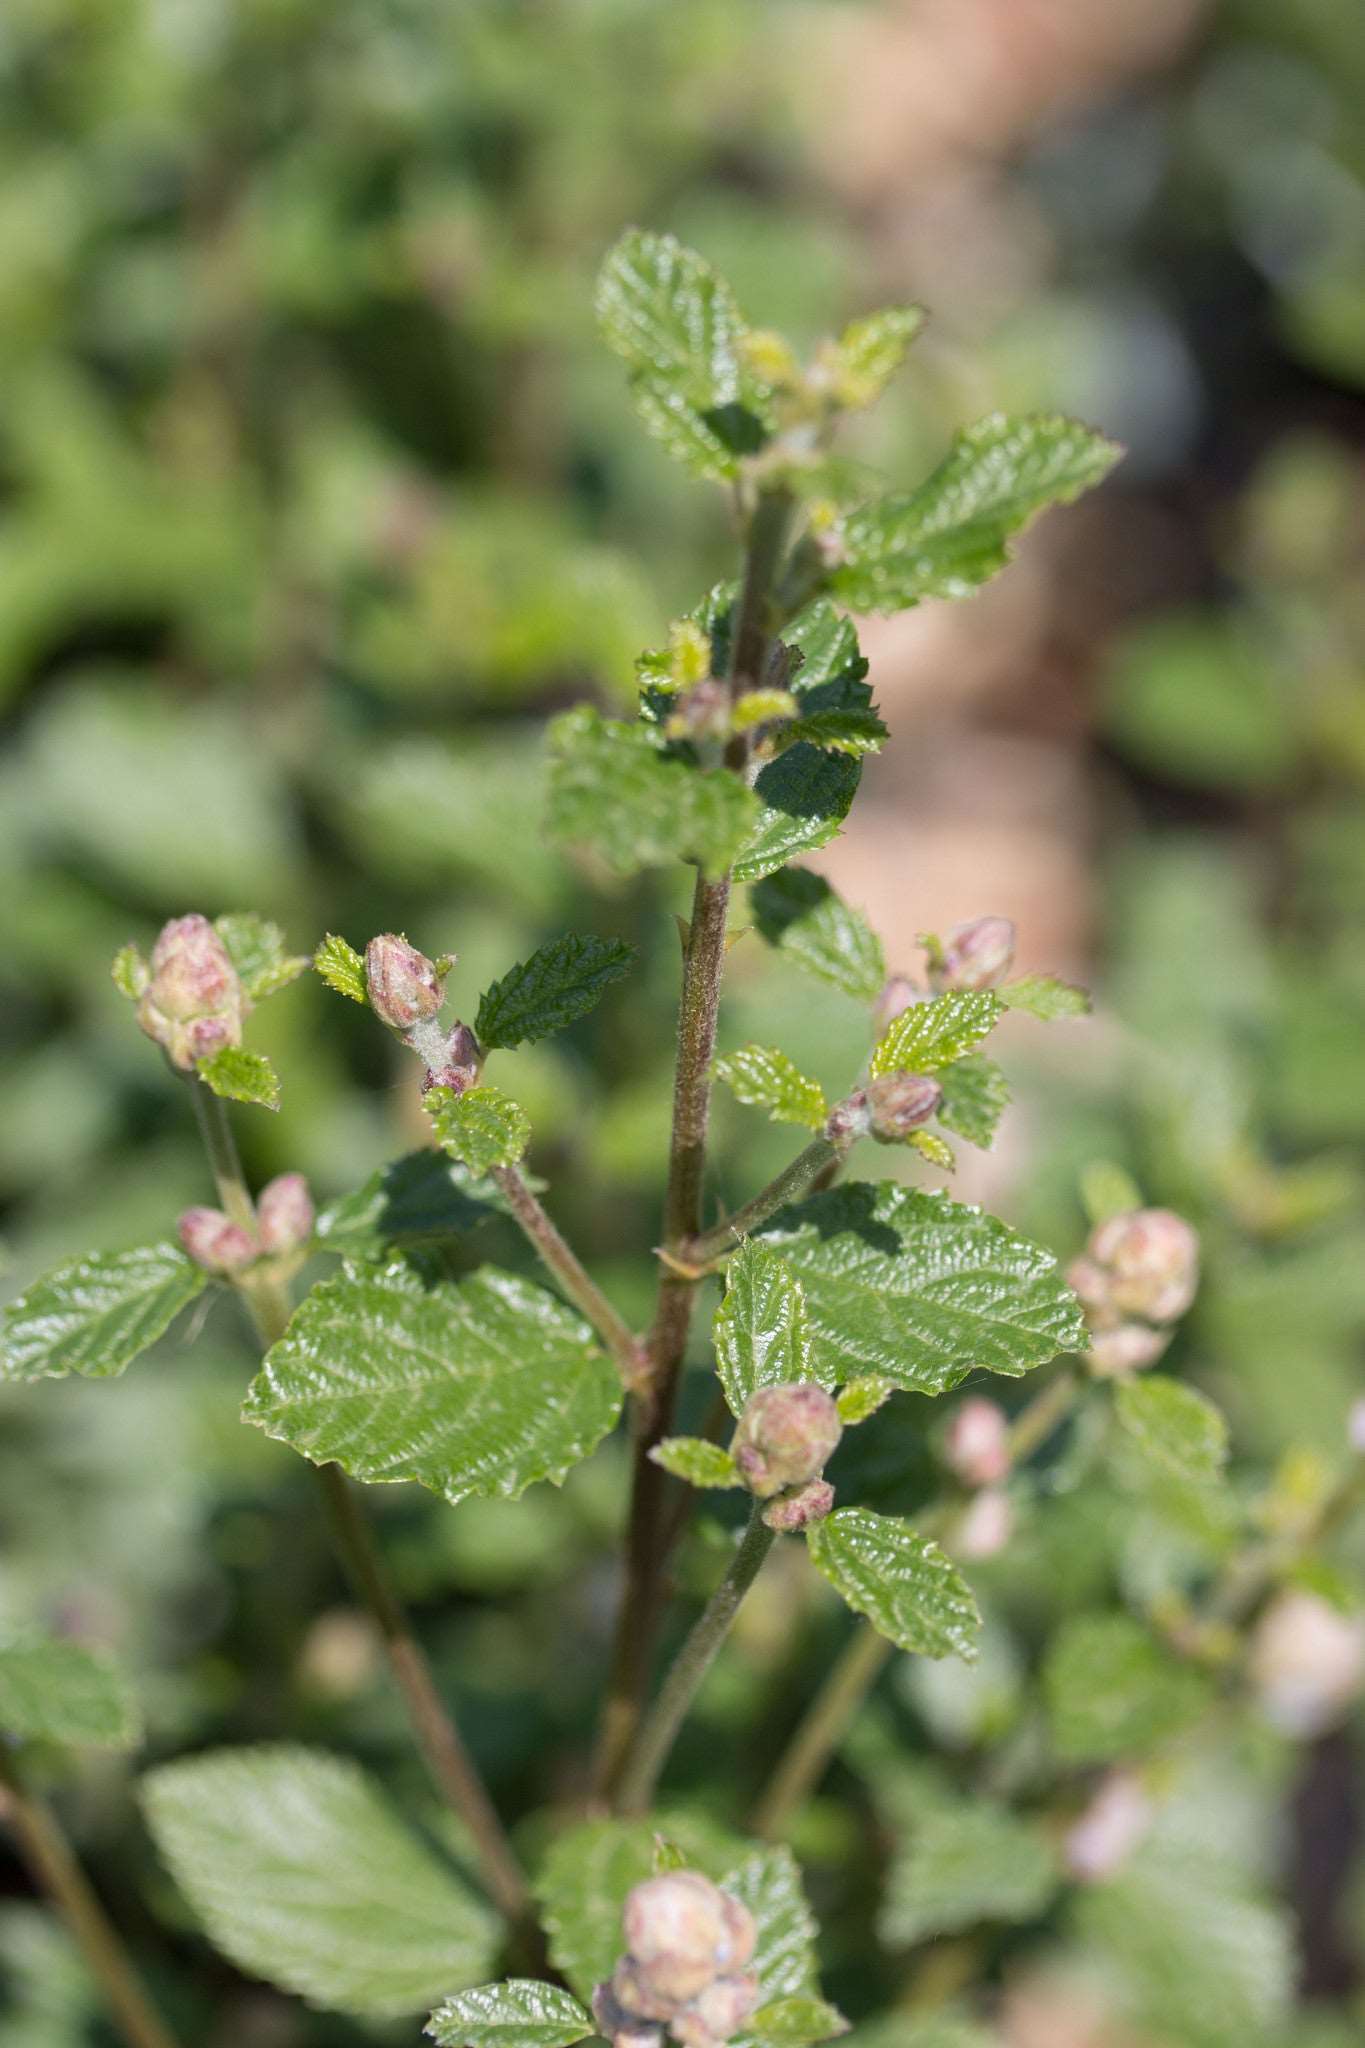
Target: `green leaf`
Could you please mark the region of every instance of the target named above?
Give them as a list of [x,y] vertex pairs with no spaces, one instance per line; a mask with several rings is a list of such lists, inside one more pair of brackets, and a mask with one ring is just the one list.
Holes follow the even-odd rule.
[[339,993],[361,1004],[368,1002],[368,985],[364,959],[343,937],[328,933],[313,955],[313,967],[327,985]]
[[317,1236],[323,1248],[352,1257],[377,1257],[394,1248],[434,1243],[469,1232],[507,1208],[503,1196],[493,1183],[480,1179],[441,1152],[428,1147],[405,1156],[375,1172],[361,1188],[329,1205],[318,1217]]
[[1212,1697],[1205,1677],[1163,1651],[1140,1623],[1123,1613],[1071,1617],[1054,1638],[1044,1666],[1043,1682],[1054,1744],[1059,1756],[1068,1763],[1101,1763],[1149,1752],[1186,1728],[1202,1713]]
[[837,1396],[837,1406],[840,1419],[845,1426],[854,1426],[868,1419],[880,1409],[895,1390],[889,1382],[877,1376],[867,1376],[850,1381]]
[[522,1108],[496,1088],[486,1084],[459,1093],[444,1087],[432,1087],[422,1100],[440,1144],[449,1155],[475,1174],[485,1174],[494,1166],[513,1166],[522,1156],[530,1139],[530,1122]]
[[822,876],[795,866],[759,881],[751,891],[750,901],[758,931],[766,942],[793,958],[813,975],[861,1001],[876,1000],[887,977],[881,942],[861,914],[846,905]]
[[547,827],[554,839],[589,846],[612,870],[625,875],[680,859],[696,860],[709,875],[722,873],[751,838],[759,815],[759,801],[738,776],[723,767],[706,772],[662,752],[652,728],[603,719],[593,707],[584,705],[560,716],[551,727],[551,763]]
[[943,1125],[975,1145],[986,1149],[992,1144],[999,1120],[1010,1100],[1009,1085],[1003,1072],[996,1063],[984,1055],[968,1054],[942,1070],[938,1076],[943,1096],[937,1114]]
[[738,473],[737,453],[756,449],[764,439],[762,393],[744,366],[741,346],[746,328],[730,288],[703,258],[668,235],[632,230],[621,237],[606,259],[597,284],[597,314],[606,341],[628,366],[635,403],[648,429],[680,460],[701,475],[726,479]]
[[919,1392],[939,1393],[957,1385],[976,1368],[1016,1376],[1062,1352],[1083,1349],[1087,1338],[1079,1307],[1050,1254],[978,1210],[954,1203],[945,1194],[885,1183],[850,1183],[780,1212],[758,1240],[787,1259],[805,1291],[812,1332],[839,1380],[870,1373]]
[[823,1126],[828,1112],[824,1094],[818,1082],[802,1074],[789,1057],[778,1049],[751,1044],[716,1060],[715,1073],[745,1105],[767,1109],[772,1121],[812,1128]]
[[778,2044],[778,2048],[804,2048],[804,2044],[823,2042],[847,2034],[850,2024],[837,2009],[818,1997],[796,1996],[771,2001],[754,2013],[748,2029],[761,2042]]
[[306,971],[310,963],[308,956],[294,956],[287,953],[284,934],[280,926],[252,912],[224,914],[215,920],[215,929],[225,946],[249,999],[259,1001],[289,984]]
[[923,1002],[913,1003],[892,1021],[873,1052],[870,1071],[874,1077],[898,1071],[937,1075],[987,1036],[1003,1013],[999,998],[991,991],[950,991]]
[[742,1484],[738,1467],[729,1452],[705,1439],[682,1436],[664,1439],[649,1452],[651,1459],[673,1475],[698,1488],[730,1488]]
[[424,2030],[443,2048],[567,2048],[596,2031],[591,2014],[566,1991],[540,1981],[514,1979],[461,1992],[446,2000],[432,2015]]
[[1088,1014],[1092,1006],[1088,992],[1082,988],[1049,975],[1031,974],[1002,985],[997,992],[1005,1008],[1024,1011],[1044,1021]]
[[918,1153],[930,1164],[943,1171],[952,1172],[956,1166],[956,1157],[950,1145],[939,1135],[920,1129],[906,1134],[903,1142]]
[[835,342],[822,351],[822,359],[840,405],[861,409],[876,403],[902,362],[928,316],[922,307],[914,305],[884,309],[849,323]]
[[[819,1996],[814,1942],[817,1930],[803,1891],[800,1872],[789,1850],[784,1847],[771,1847],[756,1851],[719,1878],[720,1887],[747,1907],[757,1924],[757,1946],[751,1967],[758,1975],[763,2003]],[[748,2028],[732,2038],[731,2048],[755,2048],[757,2035]]]
[[613,1427],[621,1405],[620,1379],[583,1322],[542,1287],[487,1266],[460,1281],[426,1288],[404,1263],[382,1269],[348,1267],[312,1288],[249,1389],[242,1416],[319,1464],[334,1461],[358,1479],[382,1482],[415,1480],[455,1502],[469,1495],[515,1497],[536,1480],[560,1481]]
[[1217,1479],[1228,1457],[1228,1428],[1223,1414],[1201,1392],[1164,1374],[1148,1373],[1119,1383],[1115,1391],[1115,1408],[1119,1421],[1153,1463],[1192,1483]]
[[879,1921],[879,1935],[891,1946],[908,1946],[937,1935],[966,1931],[984,1920],[1023,1924],[1044,1911],[1058,1886],[1059,1875],[1052,1850],[1043,1831],[999,1804],[984,1802],[930,1801],[913,1821],[910,1838],[892,1863]]
[[761,1386],[802,1382],[817,1378],[804,1291],[786,1261],[759,1239],[744,1240],[726,1269],[726,1290],[713,1324],[718,1375],[730,1409],[738,1419],[755,1390]]
[[479,1899],[401,1823],[365,1773],[349,1762],[300,1747],[282,1745],[203,1753],[164,1766],[143,1779],[143,1796],[149,1827],[178,1884],[214,1943],[239,1968],[327,2010],[384,2018],[428,2010],[443,1994],[489,1976],[499,1941],[498,1921]]
[[134,1747],[140,1738],[140,1718],[134,1701],[116,1665],[102,1653],[65,1640],[33,1637],[0,1639],[0,1734],[67,1745],[122,1749]]
[[957,1655],[973,1659],[981,1623],[974,1596],[955,1565],[935,1543],[917,1534],[907,1523],[862,1507],[839,1508],[808,1531],[807,1542],[813,1563],[851,1608],[871,1621],[877,1631],[904,1650],[935,1658]]
[[815,746],[857,758],[880,750],[888,736],[888,730],[878,713],[870,707],[819,710],[795,719],[780,735],[783,745],[806,741]]
[[62,1376],[71,1371],[98,1378],[115,1377],[160,1337],[207,1283],[207,1275],[176,1245],[164,1243],[119,1253],[99,1253],[67,1263],[39,1280],[6,1308],[5,1347],[0,1376],[14,1381]]
[[528,961],[518,964],[485,992],[479,1003],[475,1032],[484,1048],[508,1048],[535,1041],[562,1030],[593,1009],[607,988],[629,970],[637,949],[619,940],[606,940],[590,935],[568,934],[541,947]]
[[137,1000],[146,989],[150,977],[148,966],[135,945],[127,944],[117,952],[111,965],[111,976],[120,993],[130,1000]]
[[1102,480],[1122,453],[1115,444],[1072,421],[1052,415],[1012,419],[994,413],[960,434],[942,465],[913,493],[879,499],[850,514],[841,532],[846,559],[831,577],[835,595],[855,610],[898,611],[929,596],[964,597],[1007,564],[1010,540],[1047,506],[1069,502]]
[[281,1092],[279,1080],[269,1060],[262,1055],[242,1047],[224,1047],[207,1058],[197,1062],[195,1070],[199,1078],[219,1097],[260,1106],[273,1111],[278,1109]]

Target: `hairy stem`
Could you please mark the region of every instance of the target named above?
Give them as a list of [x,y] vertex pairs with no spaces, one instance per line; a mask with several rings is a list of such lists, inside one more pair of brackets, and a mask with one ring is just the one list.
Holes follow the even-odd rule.
[[9,1824],[35,1881],[56,1904],[98,1985],[108,2011],[131,2048],[176,2048],[175,2039],[150,2003],[120,1937],[104,1911],[51,1807],[22,1784],[11,1762],[0,1754],[0,1816]]
[[640,1386],[650,1373],[647,1352],[577,1258],[516,1166],[493,1166],[490,1174],[505,1196],[523,1232],[544,1263],[592,1327],[614,1359],[628,1388]]
[[821,1136],[813,1141],[752,1199],[709,1230],[697,1234],[682,1246],[681,1259],[703,1269],[735,1248],[739,1241],[788,1203],[808,1192],[831,1167],[837,1167],[843,1158],[840,1149]]
[[763,1522],[761,1508],[755,1503],[745,1534],[726,1574],[676,1657],[657,1699],[638,1730],[622,1773],[618,1804],[625,1813],[639,1813],[648,1809],[660,1774],[689,1709],[776,1537]]

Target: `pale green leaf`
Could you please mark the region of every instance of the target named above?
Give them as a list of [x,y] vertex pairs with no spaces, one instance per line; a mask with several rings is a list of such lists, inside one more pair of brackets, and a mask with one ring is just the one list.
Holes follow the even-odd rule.
[[589,847],[611,868],[624,875],[679,859],[696,860],[709,875],[723,872],[754,833],[760,802],[737,775],[722,767],[707,772],[662,752],[650,727],[607,720],[586,704],[560,716],[551,728],[551,763],[547,825],[552,838]]
[[846,1427],[856,1425],[868,1419],[880,1409],[895,1390],[889,1382],[877,1376],[866,1376],[851,1381],[838,1393],[837,1404],[840,1420]]
[[738,1419],[752,1394],[761,1386],[805,1382],[818,1378],[804,1293],[787,1262],[760,1239],[744,1240],[726,1268],[726,1292],[713,1321],[718,1376],[732,1412]]
[[917,1129],[906,1134],[904,1143],[919,1153],[928,1163],[941,1170],[951,1172],[956,1168],[956,1157],[951,1147],[940,1135],[921,1129]]
[[0,1638],[0,1735],[46,1741],[74,1747],[132,1748],[140,1738],[140,1716],[121,1673],[105,1654],[63,1639],[32,1637]]
[[315,1286],[295,1313],[284,1337],[272,1347],[247,1395],[242,1416],[319,1464],[335,1461],[359,1479],[383,1482],[415,1480],[455,1502],[469,1495],[515,1497],[536,1480],[560,1481],[612,1429],[622,1404],[620,1378],[582,1321],[542,1287],[486,1266],[459,1282],[425,1287],[401,1261],[383,1269],[348,1268]]
[[649,1452],[651,1459],[673,1475],[698,1488],[729,1488],[742,1484],[738,1467],[728,1451],[702,1438],[681,1436],[664,1439]]
[[317,1218],[317,1239],[324,1248],[351,1257],[378,1257],[390,1249],[434,1243],[467,1233],[506,1208],[505,1199],[493,1183],[479,1178],[442,1152],[428,1148],[407,1155],[376,1171],[361,1188],[332,1202]]
[[1085,1015],[1091,1010],[1091,1001],[1087,990],[1049,975],[1031,974],[1002,985],[997,992],[1006,1009],[1022,1010],[1044,1021],[1050,1021],[1063,1017]]
[[881,942],[860,913],[844,903],[824,878],[806,869],[790,867],[755,884],[750,899],[759,934],[770,944],[794,959],[813,975],[861,1001],[874,1002],[887,979]]
[[530,1138],[530,1122],[522,1108],[498,1089],[486,1084],[459,1092],[443,1087],[432,1087],[422,1099],[440,1145],[454,1159],[477,1175],[484,1174],[496,1166],[512,1166],[522,1157]]
[[343,937],[328,933],[313,955],[314,968],[327,985],[342,995],[362,1004],[368,1002],[368,985],[364,959]]
[[1084,1348],[1085,1330],[1080,1310],[1052,1255],[979,1210],[954,1203],[945,1194],[888,1183],[848,1183],[779,1213],[758,1241],[783,1255],[804,1287],[813,1335],[836,1378],[878,1375],[898,1386],[930,1393],[945,1392],[978,1368],[1016,1376],[1060,1353]]
[[1204,1711],[1211,1697],[1206,1677],[1166,1653],[1139,1622],[1122,1613],[1071,1617],[1052,1640],[1044,1667],[1043,1681],[1054,1745],[1059,1756],[1068,1763],[1102,1763],[1149,1752],[1185,1729]]
[[871,1072],[874,1077],[898,1071],[935,1075],[968,1052],[991,1032],[1003,1011],[999,998],[992,991],[949,991],[925,1001],[912,1003],[891,1022],[872,1054]]
[[821,1084],[801,1073],[789,1056],[777,1049],[750,1044],[716,1060],[715,1073],[745,1105],[768,1110],[771,1121],[813,1128],[823,1126],[828,1112]]
[[911,305],[880,310],[849,323],[835,342],[822,349],[822,363],[839,404],[852,408],[868,407],[878,399],[905,358],[908,349],[924,325],[927,315],[922,307]]
[[850,2024],[837,2009],[818,1997],[799,1995],[769,2002],[754,2013],[748,2029],[760,2042],[776,2044],[776,2048],[805,2048],[805,2044],[824,2042],[846,2034]]
[[637,950],[623,941],[569,933],[542,946],[528,961],[518,964],[485,992],[479,1003],[475,1031],[484,1048],[509,1048],[535,1041],[562,1030],[592,1010],[607,988],[629,970]]
[[1068,503],[1102,480],[1122,453],[1114,443],[1070,420],[1051,415],[1011,419],[995,413],[959,434],[946,460],[915,492],[879,499],[849,514],[842,531],[845,560],[831,578],[836,596],[856,610],[897,611],[929,596],[964,597],[1007,564],[1010,540],[1048,505]]
[[1197,1390],[1164,1374],[1146,1373],[1121,1382],[1115,1390],[1115,1410],[1121,1424],[1151,1462],[1191,1483],[1217,1479],[1228,1457],[1228,1431],[1225,1417],[1209,1399]]
[[215,919],[214,924],[249,999],[259,1001],[289,984],[306,971],[310,963],[308,956],[294,956],[287,952],[284,933],[279,925],[250,912],[224,914]]
[[943,1095],[936,1115],[943,1125],[974,1145],[985,1148],[991,1146],[1001,1115],[1010,1102],[1009,1085],[1000,1067],[985,1055],[968,1054],[941,1070],[938,1076]]
[[781,741],[784,745],[805,741],[817,747],[857,758],[879,751],[888,736],[888,730],[877,712],[870,707],[819,710],[797,718],[782,732]]
[[127,944],[117,952],[111,965],[111,976],[120,992],[130,1000],[135,1000],[143,994],[150,978],[148,965],[135,945]]
[[891,1946],[909,1946],[932,1936],[966,1931],[983,1921],[1025,1923],[1045,1910],[1058,1885],[1060,1873],[1044,1831],[997,1804],[984,1800],[975,1802],[929,1802],[915,1818],[909,1837],[892,1863],[879,1920],[879,1934]]
[[143,1780],[143,1799],[150,1829],[178,1884],[215,1945],[240,1969],[329,2011],[395,2018],[428,2010],[441,1996],[489,1976],[499,1942],[498,1922],[489,1909],[401,1823],[367,1776],[352,1763],[304,1748],[283,1745],[203,1753],[163,1766]]
[[434,2011],[424,2030],[443,2048],[567,2048],[595,2032],[592,2016],[573,1996],[558,1987],[533,1979],[514,1979],[457,1993]]
[[779,719],[792,719],[797,713],[797,700],[791,692],[774,688],[748,689],[735,700],[730,719],[730,729],[735,732],[745,732]]
[[974,1658],[981,1623],[974,1596],[955,1565],[934,1542],[917,1534],[906,1522],[862,1507],[839,1508],[809,1530],[807,1540],[812,1561],[846,1603],[901,1649],[936,1658],[953,1655]]
[[207,1283],[207,1275],[176,1245],[164,1243],[119,1253],[98,1253],[63,1265],[35,1283],[6,1308],[5,1345],[0,1377],[18,1381],[60,1376],[72,1371],[96,1378],[115,1377],[160,1337]]
[[195,1071],[200,1079],[219,1097],[263,1107],[273,1111],[278,1109],[281,1092],[279,1079],[265,1055],[240,1047],[225,1047],[196,1063]]

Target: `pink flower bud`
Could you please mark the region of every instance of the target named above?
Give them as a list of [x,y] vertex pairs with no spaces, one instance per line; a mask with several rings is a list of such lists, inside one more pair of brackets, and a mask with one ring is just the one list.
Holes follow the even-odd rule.
[[891,1023],[920,999],[923,992],[908,976],[897,974],[887,980],[874,1006],[873,1021],[878,1036],[885,1032]]
[[258,1238],[263,1252],[277,1254],[296,1250],[309,1243],[313,1234],[315,1211],[307,1180],[300,1172],[289,1172],[275,1178],[260,1191],[256,1201]]
[[982,1397],[969,1397],[958,1405],[945,1432],[943,1449],[944,1463],[964,1485],[974,1488],[993,1485],[1003,1479],[1010,1469],[1009,1426],[1004,1411],[994,1402]]
[[472,1031],[463,1023],[457,1021],[437,1046],[428,1047],[424,1041],[418,1048],[429,1060],[422,1083],[422,1092],[426,1093],[434,1086],[447,1087],[457,1094],[477,1084],[482,1066],[482,1051]]
[[988,915],[956,926],[947,934],[942,963],[933,977],[939,989],[982,990],[998,985],[1013,964],[1017,930],[1010,919]]
[[761,1993],[757,1976],[749,1971],[719,1977],[699,1994],[671,2023],[670,2032],[682,2048],[719,2048],[742,2029],[760,2003]]
[[662,2048],[664,2038],[662,2026],[649,2023],[621,2006],[611,1982],[599,1984],[592,1998],[592,2012],[600,2033],[611,2043],[611,2048]]
[[914,1129],[926,1123],[936,1112],[942,1100],[942,1086],[933,1078],[902,1071],[898,1071],[872,1079],[867,1085],[865,1092],[871,1116],[872,1136],[882,1143],[900,1142]]
[[1312,1739],[1337,1723],[1365,1685],[1365,1617],[1343,1614],[1321,1596],[1293,1589],[1281,1594],[1262,1616],[1253,1639],[1249,1670],[1265,1717],[1284,1734],[1299,1739]]
[[194,1262],[211,1273],[228,1276],[234,1275],[253,1263],[259,1254],[259,1248],[248,1232],[217,1209],[206,1207],[193,1207],[182,1213],[178,1221],[178,1232],[183,1248]]
[[369,1003],[381,1020],[397,1031],[405,1031],[438,1013],[444,998],[441,978],[434,962],[411,945],[402,935],[382,934],[370,939],[364,956]]
[[748,1488],[757,1498],[765,1500],[816,1477],[842,1437],[842,1427],[834,1397],[816,1384],[802,1383],[761,1387],[749,1399],[733,1440],[732,1453]]
[[1170,1345],[1172,1333],[1168,1330],[1159,1330],[1142,1323],[1127,1322],[1094,1331],[1086,1360],[1092,1374],[1099,1378],[1118,1378],[1145,1369],[1156,1363]]
[[163,1047],[172,1063],[189,1072],[197,1060],[228,1046],[240,1045],[247,1004],[241,983],[222,939],[204,916],[192,914],[169,921],[162,929],[152,950],[149,979],[138,1001],[137,1018],[144,1032]]
[[998,1554],[1007,1544],[1014,1528],[1014,1509],[1008,1494],[1001,1488],[987,1487],[975,1495],[956,1526],[951,1547],[962,1558],[975,1561],[984,1561]]
[[1184,1219],[1167,1209],[1143,1209],[1111,1217],[1092,1233],[1088,1248],[1091,1259],[1108,1273],[1110,1301],[1125,1315],[1139,1316],[1156,1323],[1169,1323],[1183,1315],[1193,1301],[1198,1281],[1199,1245],[1198,1235]]
[[644,2017],[668,2018],[725,1971],[744,1965],[752,1955],[757,1933],[748,1910],[698,1873],[678,1870],[644,1881],[629,1892],[622,1917],[629,1969],[619,1966],[614,1985],[623,2005]]
[[763,1511],[763,1521],[771,1529],[780,1533],[796,1533],[827,1517],[832,1510],[835,1498],[834,1487],[824,1479],[818,1478],[809,1481],[803,1486],[770,1501]]
[[1132,1771],[1114,1770],[1105,1777],[1087,1806],[1064,1837],[1064,1859],[1069,1873],[1080,1882],[1100,1882],[1115,1876],[1148,1833],[1155,1815],[1153,1804],[1138,1778]]

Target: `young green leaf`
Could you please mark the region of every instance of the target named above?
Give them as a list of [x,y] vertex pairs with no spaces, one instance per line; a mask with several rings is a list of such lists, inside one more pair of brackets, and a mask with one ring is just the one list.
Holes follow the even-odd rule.
[[666,1438],[649,1452],[651,1459],[673,1475],[698,1488],[730,1488],[742,1484],[738,1467],[729,1452],[705,1439],[686,1436]]
[[877,1376],[866,1376],[850,1381],[837,1395],[837,1406],[840,1420],[847,1427],[859,1424],[878,1412],[895,1390],[889,1382]]
[[844,2035],[849,2031],[849,2023],[837,2009],[818,1997],[799,1995],[769,2002],[754,2013],[748,2028],[759,2042],[774,2044],[774,2048],[806,2048],[806,2044],[822,2043]]
[[197,1063],[195,1070],[200,1079],[219,1097],[260,1106],[273,1111],[278,1109],[281,1092],[279,1080],[270,1062],[264,1055],[239,1046],[223,1048]]
[[1022,1010],[1044,1021],[1050,1021],[1063,1017],[1088,1014],[1092,1006],[1089,994],[1082,988],[1048,975],[1031,974],[1004,984],[997,991],[1001,1001],[1007,1009]]
[[424,2031],[443,2048],[569,2048],[595,2031],[592,2015],[572,1995],[556,1986],[532,1979],[513,1979],[457,1993],[432,2012]]
[[507,1208],[500,1190],[441,1152],[430,1148],[411,1153],[376,1171],[361,1188],[332,1202],[317,1218],[317,1240],[323,1248],[349,1257],[374,1258],[394,1249],[435,1243],[467,1233]]
[[874,1077],[897,1071],[934,1075],[952,1064],[988,1035],[1003,1014],[999,998],[991,991],[949,991],[925,1001],[913,1003],[891,1022],[872,1054],[871,1072]]
[[784,1256],[804,1288],[812,1332],[835,1380],[872,1374],[920,1392],[939,1393],[959,1384],[975,1368],[1016,1376],[1059,1353],[1084,1348],[1085,1330],[1078,1304],[1051,1255],[979,1210],[954,1203],[945,1194],[887,1183],[854,1183],[827,1191],[779,1214],[757,1241]]
[[706,772],[660,751],[656,734],[648,727],[607,720],[586,704],[562,715],[553,725],[547,828],[554,839],[587,846],[622,876],[682,859],[696,860],[708,874],[721,874],[754,834],[760,802],[737,775],[722,767]]
[[484,1048],[510,1048],[557,1033],[592,1010],[607,988],[629,970],[637,950],[621,940],[607,940],[589,935],[568,934],[541,947],[528,961],[518,964],[486,991],[479,1003],[475,1031]]
[[140,1719],[136,1705],[117,1666],[103,1654],[66,1640],[34,1637],[0,1639],[0,1734],[67,1745],[120,1749],[134,1748],[140,1737]]
[[1208,1706],[1211,1696],[1206,1677],[1165,1653],[1140,1623],[1125,1614],[1076,1615],[1064,1623],[1050,1646],[1042,1676],[1056,1754],[1068,1763],[1100,1763],[1148,1753],[1188,1727]]
[[146,989],[150,977],[148,965],[135,945],[127,944],[117,952],[111,965],[111,976],[120,993],[130,1000],[137,1000]]
[[978,1147],[988,1148],[992,1143],[1000,1118],[1010,1101],[1009,1085],[1003,1072],[995,1062],[981,1054],[967,1054],[940,1071],[937,1077],[943,1090],[937,1118],[944,1126]]
[[512,1166],[522,1157],[530,1138],[530,1121],[520,1106],[496,1088],[486,1084],[458,1093],[442,1086],[429,1089],[423,1101],[439,1143],[450,1156],[478,1176],[495,1166]]
[[382,1482],[415,1480],[455,1502],[469,1495],[514,1497],[539,1479],[557,1483],[612,1429],[621,1405],[620,1378],[580,1319],[540,1286],[486,1266],[459,1282],[424,1288],[408,1267],[399,1262],[383,1269],[348,1267],[312,1288],[249,1389],[242,1416],[319,1464],[334,1461],[358,1479]]
[[955,1655],[973,1659],[981,1623],[974,1596],[957,1568],[937,1544],[917,1534],[906,1522],[859,1507],[839,1509],[810,1529],[806,1540],[813,1563],[851,1608],[871,1621],[876,1630],[902,1649],[933,1658]]
[[306,971],[310,963],[308,956],[292,956],[287,953],[284,934],[279,925],[250,912],[225,914],[215,919],[215,928],[226,948],[249,1000],[259,1001],[289,984]]
[[930,1802],[914,1819],[910,1836],[892,1863],[877,1927],[889,1947],[911,1946],[934,1936],[963,1932],[984,1921],[1023,1923],[1045,1911],[1060,1882],[1056,1860],[1043,1830],[992,1801]]
[[920,1154],[929,1164],[945,1172],[953,1172],[956,1166],[956,1157],[950,1145],[938,1134],[919,1129],[909,1132],[904,1139],[905,1143]]
[[738,1418],[751,1396],[760,1386],[818,1380],[803,1289],[786,1262],[760,1239],[744,1240],[726,1268],[726,1293],[715,1315],[713,1326],[718,1375],[732,1413]]
[[751,891],[750,900],[758,931],[769,944],[793,958],[813,975],[860,1001],[874,1002],[887,978],[881,942],[860,913],[845,904],[823,877],[800,867],[789,867],[758,882]]
[[207,1275],[176,1245],[165,1243],[118,1253],[99,1253],[62,1265],[35,1283],[6,1308],[5,1343],[0,1378],[23,1380],[62,1376],[71,1371],[95,1378],[115,1377],[166,1331],[174,1319],[207,1285]]
[[488,1908],[402,1824],[366,1775],[350,1762],[308,1749],[283,1745],[201,1753],[154,1770],[142,1783],[149,1829],[178,1884],[216,1946],[240,1969],[327,2010],[383,2019],[429,2010],[439,1997],[489,1976],[499,1942],[498,1922]]
[[1068,503],[1101,481],[1122,453],[1114,443],[1072,421],[1052,415],[1012,419],[994,413],[960,434],[942,465],[915,492],[876,500],[849,515],[841,531],[846,560],[832,573],[835,596],[855,610],[897,611],[930,596],[964,597],[1007,564],[1010,539],[1049,505]]
[[767,1109],[771,1121],[815,1128],[823,1126],[828,1112],[824,1094],[819,1083],[801,1073],[788,1056],[780,1050],[751,1044],[717,1060],[714,1071],[744,1105]]
[[1227,1422],[1219,1410],[1205,1395],[1165,1374],[1147,1373],[1120,1383],[1115,1392],[1115,1411],[1119,1421],[1149,1460],[1185,1481],[1198,1482],[1217,1479],[1228,1456]]
[[927,318],[924,308],[914,305],[884,309],[849,323],[835,342],[822,349],[821,360],[839,404],[851,408],[865,408],[876,402],[899,367]]
[[313,966],[325,983],[337,992],[361,1004],[368,1002],[368,985],[364,959],[343,937],[328,933],[313,955]]

